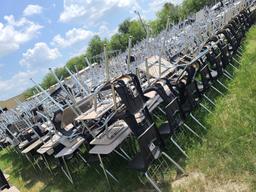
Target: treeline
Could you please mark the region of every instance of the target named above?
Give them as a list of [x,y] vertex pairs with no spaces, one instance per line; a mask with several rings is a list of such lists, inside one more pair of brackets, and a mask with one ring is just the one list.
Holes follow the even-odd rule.
[[[107,46],[108,50],[119,50],[123,52],[127,49],[129,36],[132,36],[132,42],[134,45],[146,37],[146,32],[139,20],[126,19],[120,24],[118,28],[118,32],[109,39],[101,39],[101,37],[97,35],[92,38],[89,43],[86,52],[81,55],[72,58],[64,65],[72,71],[80,70],[86,67],[85,56],[90,60],[94,60],[92,59],[103,52],[104,44],[108,45]],[[161,10],[156,13],[156,18],[151,21],[144,21],[150,28],[152,33],[156,35],[160,32],[165,29],[168,18],[170,19],[170,22],[175,23],[182,19],[186,18],[190,14],[199,10],[203,7],[208,4],[214,3],[216,0],[184,0],[181,6],[176,6],[170,3],[166,3]],[[45,89],[46,89],[53,85],[58,83],[50,72],[45,75],[40,85]],[[69,76],[67,72],[64,67],[54,69],[56,74],[60,79],[62,79]],[[35,87],[29,89],[24,92],[25,97],[27,98],[33,95],[36,91]]]

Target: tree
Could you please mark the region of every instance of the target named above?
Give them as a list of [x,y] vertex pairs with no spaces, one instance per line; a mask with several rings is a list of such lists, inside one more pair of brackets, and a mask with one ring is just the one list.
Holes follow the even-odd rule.
[[146,37],[146,33],[142,25],[139,21],[135,20],[133,22],[132,20],[129,28],[129,36],[130,34],[133,38],[133,44],[137,43],[142,40]]
[[90,59],[91,59],[97,55],[101,54],[102,52],[103,54],[104,48],[104,44],[107,44],[107,40],[106,39],[102,40],[101,39],[98,35],[95,35],[91,40],[89,43],[86,53],[86,56]]
[[57,83],[57,81],[54,77],[51,72],[48,72],[44,77],[42,81],[41,86],[45,89],[47,89],[51,86]]
[[215,0],[184,0],[182,4],[181,11],[181,17],[183,18],[188,16],[189,14],[194,13],[198,11],[204,7],[205,6],[211,4],[215,2]]
[[156,15],[156,19],[152,21],[151,22],[150,24],[154,34],[158,34],[159,33],[166,28],[167,22],[169,17],[170,24],[172,22],[177,22],[179,18],[179,10],[178,6],[176,6],[171,3],[165,3],[163,7]]
[[124,34],[125,34],[129,33],[129,29],[131,24],[131,22],[129,18],[127,19],[126,19],[119,25],[118,32]]
[[110,41],[109,44],[111,50],[121,50],[123,52],[127,49],[128,45],[128,41],[129,35],[127,34],[120,34],[118,33],[112,36]]
[[87,64],[85,64],[85,57],[84,59],[85,55],[83,54],[79,56],[76,56],[72,58],[67,62],[65,66],[70,70],[76,72],[75,67],[76,66],[78,70],[80,70],[86,67]]
[[34,95],[34,93],[37,93],[37,91],[35,87],[34,85],[34,87],[27,89],[23,94],[25,98],[26,99]]

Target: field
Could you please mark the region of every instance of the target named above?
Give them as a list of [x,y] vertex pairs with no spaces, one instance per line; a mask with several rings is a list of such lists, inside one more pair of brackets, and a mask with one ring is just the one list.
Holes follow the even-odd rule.
[[[171,146],[169,153],[185,168],[188,174],[180,178],[174,179],[173,169],[168,173],[170,176],[166,183],[162,187],[164,191],[235,191],[256,191],[256,143],[254,140],[256,137],[255,129],[256,125],[256,88],[255,84],[256,80],[256,27],[252,27],[247,34],[242,47],[243,51],[241,58],[237,58],[241,63],[238,70],[233,71],[235,78],[231,81],[223,80],[228,87],[228,91],[222,88],[225,96],[221,96],[213,92],[208,94],[215,100],[216,106],[214,107],[205,101],[203,101],[214,113],[207,113],[201,109],[194,112],[195,116],[200,118],[209,130],[204,131],[197,126],[189,119],[188,124],[196,130],[203,137],[202,141],[186,133],[178,135],[177,141],[183,145],[190,158],[186,159]],[[71,185],[61,172],[56,169],[55,176],[50,175],[46,170],[39,172],[35,172],[32,167],[28,164],[25,158],[13,152],[2,151],[0,153],[0,166],[2,170],[10,176],[10,183],[18,188],[23,192],[35,192],[39,191],[48,192],[77,191],[107,191],[108,188],[103,176],[99,176],[92,168],[87,168],[81,161],[74,159],[70,166],[73,170],[72,172],[75,181],[75,185]],[[138,180],[135,173],[127,168],[125,161],[114,155],[113,155],[107,165],[120,180],[120,184],[113,184],[113,191],[152,191],[149,185],[144,186]]]

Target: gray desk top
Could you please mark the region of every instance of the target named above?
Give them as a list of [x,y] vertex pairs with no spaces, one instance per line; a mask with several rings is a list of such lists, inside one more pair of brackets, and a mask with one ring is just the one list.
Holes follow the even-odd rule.
[[115,105],[112,103],[108,103],[106,104],[99,104],[97,107],[97,111],[94,110],[94,107],[93,107],[81,115],[76,118],[77,121],[90,120],[99,118],[103,115],[110,109]]
[[84,142],[84,138],[80,137],[78,137],[72,141],[72,145],[68,147],[66,147],[59,152],[59,153],[55,155],[55,158],[58,158],[66,156],[73,154],[75,150],[79,148],[83,143]]
[[25,154],[31,151],[40,145],[45,141],[51,137],[48,135],[46,135],[42,137],[34,142],[22,151],[21,153]]
[[53,137],[38,149],[37,152],[40,154],[44,154],[46,153],[58,144],[61,138],[61,136],[57,134],[53,135]]
[[122,134],[118,136],[120,137],[115,138],[115,139],[111,144],[107,145],[96,145],[88,152],[91,154],[109,154],[115,150],[131,133],[131,131],[128,127],[128,129],[122,133]]

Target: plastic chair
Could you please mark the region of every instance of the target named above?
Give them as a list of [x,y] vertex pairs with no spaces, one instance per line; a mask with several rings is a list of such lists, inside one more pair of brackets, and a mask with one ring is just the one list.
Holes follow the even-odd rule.
[[[165,169],[169,168],[168,162],[169,162],[175,165],[177,169],[181,171],[184,175],[185,172],[183,168],[168,155],[163,151],[160,144],[161,142],[156,131],[156,128],[154,124],[152,124],[138,137],[139,149],[139,151],[135,156],[129,163],[128,165],[130,168],[140,172],[143,173],[146,178],[154,188],[156,191],[160,192],[161,190],[157,185],[156,181],[152,179],[157,176],[158,172],[162,170],[160,169]],[[157,164],[158,166],[155,165]]]

